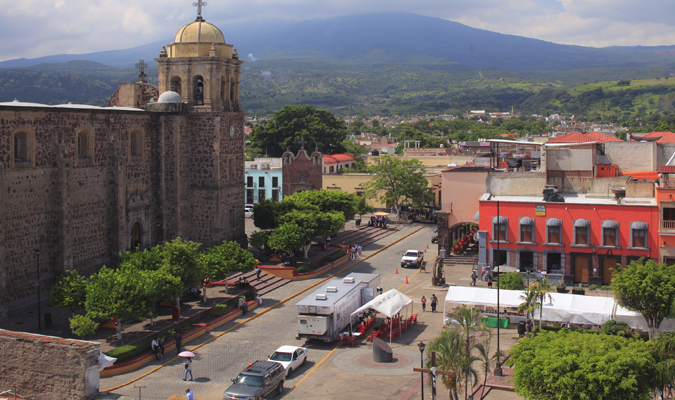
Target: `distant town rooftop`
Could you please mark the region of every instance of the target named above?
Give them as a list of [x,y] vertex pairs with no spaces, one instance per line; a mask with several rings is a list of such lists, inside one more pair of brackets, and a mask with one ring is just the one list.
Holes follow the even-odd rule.
[[[555,204],[586,204],[609,205],[616,205],[618,201],[614,198],[602,197],[595,197],[602,195],[598,193],[579,194],[565,193],[559,193],[564,199],[566,203],[561,203],[547,202],[543,200],[543,195],[533,196],[516,196],[510,195],[504,196],[500,195],[494,196],[489,193],[485,193],[480,197],[479,201],[494,201],[513,202],[532,203]],[[657,206],[656,198],[622,198],[620,205],[647,206]]]

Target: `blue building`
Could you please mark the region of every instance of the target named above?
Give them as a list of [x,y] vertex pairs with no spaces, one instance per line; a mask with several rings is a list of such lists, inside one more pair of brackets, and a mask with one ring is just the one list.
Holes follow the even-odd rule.
[[255,204],[266,199],[271,199],[274,201],[281,201],[283,196],[282,193],[282,177],[281,158],[256,158],[255,161],[245,161],[245,200],[246,204]]

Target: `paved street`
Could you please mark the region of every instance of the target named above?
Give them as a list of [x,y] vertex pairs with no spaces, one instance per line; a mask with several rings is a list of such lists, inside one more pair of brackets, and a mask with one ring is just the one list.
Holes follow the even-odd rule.
[[[296,324],[295,304],[308,294],[301,294],[270,310],[268,308],[298,293],[322,279],[292,282],[276,290],[264,299],[264,305],[256,310],[258,316],[240,325],[244,317],[229,323],[200,338],[187,348],[193,348],[203,344],[194,351],[200,356],[193,363],[194,382],[183,382],[182,377],[184,370],[180,359],[172,360],[169,353],[162,361],[166,364],[152,363],[139,370],[117,376],[101,379],[101,390],[115,388],[109,392],[100,394],[99,399],[138,399],[139,389],[134,386],[142,386],[142,399],[172,399],[183,398],[186,386],[190,386],[198,399],[221,399],[223,391],[229,386],[230,379],[234,378],[245,365],[258,359],[264,359],[282,344],[305,345],[310,348],[310,358],[304,367],[293,374],[286,384],[286,398],[293,398],[293,387],[311,369],[334,348],[336,344],[326,344],[313,341],[307,343],[295,340]],[[411,277],[417,270],[399,270],[398,276],[394,273],[404,251],[410,248],[423,248],[429,243],[434,226],[422,226],[419,232],[364,261],[356,260],[342,266],[355,265],[338,275],[342,277],[352,272],[373,272],[382,274],[381,286],[386,290],[404,285],[406,275]],[[363,258],[420,228],[415,225],[405,225],[402,230],[364,249]],[[139,380],[121,387],[117,387],[142,376]],[[435,255],[430,248],[426,260]],[[213,338],[224,332],[228,332],[217,338]]]

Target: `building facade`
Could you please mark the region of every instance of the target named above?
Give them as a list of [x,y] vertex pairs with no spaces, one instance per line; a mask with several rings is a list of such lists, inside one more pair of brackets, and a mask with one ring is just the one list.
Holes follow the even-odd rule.
[[263,201],[267,199],[274,201],[281,201],[283,198],[282,188],[283,176],[281,166],[281,158],[261,158],[254,161],[245,162],[245,200],[247,204],[255,204]]
[[54,277],[65,271],[75,269],[84,274],[95,272],[104,264],[114,264],[122,251],[151,246],[176,237],[207,243],[217,243],[227,240],[245,241],[242,181],[244,174],[244,113],[239,109],[238,88],[241,62],[218,28],[206,22],[200,15],[195,21],[182,27],[171,44],[161,50],[159,58],[159,81],[157,101],[147,99],[152,89],[144,82],[123,84],[111,99],[111,107],[72,105],[51,106],[18,102],[0,103],[0,317],[36,303],[38,289],[46,295]]

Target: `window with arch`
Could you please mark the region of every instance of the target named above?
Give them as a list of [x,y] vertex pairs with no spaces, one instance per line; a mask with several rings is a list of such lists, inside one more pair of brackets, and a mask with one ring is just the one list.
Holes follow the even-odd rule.
[[83,129],[77,132],[77,153],[79,162],[93,159],[93,136],[92,132],[88,129]]
[[231,79],[230,82],[230,104],[232,107],[235,103],[235,90],[234,79]]
[[204,103],[204,80],[202,76],[196,76],[194,79],[194,101],[195,105],[203,105]]
[[182,97],[182,91],[181,78],[177,76],[171,78],[170,85],[170,90],[175,92],[181,95]]
[[232,157],[228,159],[228,174],[230,178],[234,178],[236,169],[235,158],[232,158]]
[[33,132],[25,130],[20,130],[13,133],[12,138],[12,148],[13,162],[15,167],[24,167],[32,165],[34,161],[34,136]]
[[220,84],[220,98],[223,103],[224,104],[225,104],[227,100],[226,95],[226,82],[224,78],[222,78]]
[[143,155],[144,143],[144,135],[142,130],[138,129],[133,129],[130,133],[130,154],[132,158],[137,158],[142,159]]

